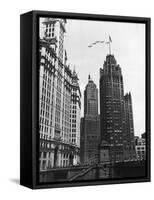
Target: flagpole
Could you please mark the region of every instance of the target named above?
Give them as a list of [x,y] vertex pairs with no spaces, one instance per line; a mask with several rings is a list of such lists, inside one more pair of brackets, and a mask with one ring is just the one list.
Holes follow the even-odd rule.
[[109,40],[109,55],[111,55],[111,42]]
[[109,36],[109,53],[111,56],[111,44],[112,40],[110,34]]

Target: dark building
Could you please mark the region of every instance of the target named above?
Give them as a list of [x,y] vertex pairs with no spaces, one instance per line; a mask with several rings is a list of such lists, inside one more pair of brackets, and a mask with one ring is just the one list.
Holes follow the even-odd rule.
[[131,160],[136,159],[135,143],[134,134],[134,127],[133,118],[132,101],[131,94],[130,92],[126,94],[125,94],[124,98],[125,102],[125,124],[124,141],[124,159],[127,160]]
[[135,146],[139,143],[138,142],[139,136],[134,136]]
[[[129,151],[134,152],[133,139],[134,132],[133,125],[133,120],[131,99],[130,95],[124,96],[124,91],[123,78],[122,74],[121,69],[114,56],[115,55],[107,55],[103,65],[103,69],[100,69],[100,113],[101,135],[101,141],[108,144],[109,152],[109,158],[111,162],[119,161],[123,161],[126,157],[128,158],[131,154]],[[125,152],[126,147],[128,148],[128,152]]]
[[84,92],[84,116],[81,120],[81,133],[80,150],[81,154],[80,152],[81,163],[84,164],[92,164],[98,162],[98,150],[100,134],[100,122],[98,112],[98,90],[95,83],[91,80],[90,75],[89,76],[89,80]]

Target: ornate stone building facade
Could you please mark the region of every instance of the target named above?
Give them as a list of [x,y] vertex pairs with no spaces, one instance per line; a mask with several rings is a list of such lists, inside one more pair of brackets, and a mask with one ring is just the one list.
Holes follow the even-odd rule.
[[77,150],[74,155],[73,160],[73,165],[76,165],[80,163],[80,129],[80,121],[81,103],[81,92],[79,86],[78,79],[79,81],[77,74],[74,69],[72,76],[71,92],[71,96],[70,113],[70,126],[71,124],[70,131],[70,137],[69,141],[71,144],[76,146]]
[[[72,125],[70,116],[72,111],[71,110],[72,99],[74,84],[74,75],[71,70],[67,63],[67,54],[64,48],[65,36],[66,29],[65,31],[66,19],[47,18],[43,21],[44,31],[43,35],[40,39],[39,47],[40,51],[40,68],[39,72],[40,76],[40,84],[39,88],[40,102],[39,116],[40,116],[39,122],[40,126],[40,170],[45,170],[49,168],[56,167],[65,167],[73,164],[77,162],[76,160],[79,153],[79,142],[77,142],[77,139],[72,142],[71,137],[72,139],[71,129]],[[79,119],[75,122],[79,124],[80,115],[80,107],[76,107],[77,111],[76,118]],[[78,127],[75,133],[75,138],[80,138],[80,131]],[[77,78],[76,83],[77,87],[77,91],[80,91]],[[80,105],[80,95],[78,95],[78,101]]]

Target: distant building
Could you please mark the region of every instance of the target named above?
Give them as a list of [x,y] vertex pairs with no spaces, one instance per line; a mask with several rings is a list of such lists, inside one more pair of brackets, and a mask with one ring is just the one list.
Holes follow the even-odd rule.
[[142,133],[141,136],[142,139],[146,139],[146,133]]
[[123,139],[124,143],[124,160],[132,160],[136,159],[135,143],[134,136],[134,127],[133,116],[132,103],[132,99],[130,91],[129,93],[125,94],[124,99],[125,105],[124,103],[125,107],[125,131]]
[[109,149],[109,157],[111,162],[129,160],[133,158],[135,159],[135,153],[134,138],[133,140],[134,135],[133,118],[132,107],[132,103],[130,94],[126,94],[124,97],[124,89],[123,78],[121,68],[117,62],[114,56],[109,54],[104,62],[103,68],[100,69],[100,113],[101,135],[101,141],[103,141],[103,144],[107,144]]
[[[40,61],[39,77],[40,82],[39,91],[39,101],[40,99],[39,108],[39,118],[40,150],[40,170],[45,170],[49,168],[56,167],[65,167],[77,163],[77,157],[79,157],[79,151],[80,145],[79,141],[80,135],[79,123],[80,115],[80,91],[78,83],[78,79],[75,78],[75,72],[72,73],[71,69],[67,64],[67,54],[64,48],[65,36],[65,31],[66,19],[46,18],[43,23],[44,27],[44,31],[43,36],[39,41]],[[76,126],[73,133],[71,131],[72,126],[71,122]],[[72,112],[77,112],[73,117]],[[77,96],[72,99],[72,95]],[[73,120],[77,121],[73,123]]]
[[98,151],[100,140],[100,121],[98,113],[98,90],[95,83],[93,81],[90,77],[90,75],[89,74],[88,83],[86,86],[84,93],[84,116],[81,120],[81,147],[80,151],[81,161],[82,164],[92,164],[98,162],[98,157],[99,149]]
[[138,142],[139,136],[134,136],[135,146],[136,146]]
[[139,160],[145,160],[146,158],[146,142],[144,138],[138,138],[140,137],[136,138],[135,146],[136,150],[137,158]]

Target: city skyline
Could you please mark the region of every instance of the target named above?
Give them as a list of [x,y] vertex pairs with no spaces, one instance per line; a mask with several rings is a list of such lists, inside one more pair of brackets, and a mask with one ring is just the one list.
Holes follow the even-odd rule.
[[[95,45],[91,48],[88,48],[89,45],[98,40],[109,41],[109,35],[112,39],[111,48],[111,54],[113,54],[120,65],[122,69],[124,80],[125,89],[124,92],[131,92],[132,96],[133,107],[134,121],[134,130],[135,135],[141,136],[141,134],[145,132],[145,25],[143,24],[130,23],[114,22],[104,22],[85,20],[77,20],[67,19],[64,45],[65,45],[71,70],[75,68],[79,78],[80,87],[82,96],[81,97],[81,117],[83,117],[84,111],[84,104],[83,95],[89,73],[96,84],[99,91],[99,70],[103,65],[106,56],[109,52],[109,47],[104,43]],[[41,18],[39,25],[43,27],[42,23],[45,18]],[[43,35],[43,28],[42,28],[40,33],[40,37],[44,36]],[[122,31],[122,36],[118,33]],[[100,110],[98,106],[98,111],[100,114]],[[140,73],[137,71],[140,70]]]
[[[109,52],[108,45],[103,44],[98,44],[91,48],[88,48],[89,45],[97,40],[103,40],[107,42],[109,39],[109,34],[112,39],[111,50],[111,54],[115,54],[115,58],[121,66],[124,78],[125,92],[131,92],[133,105],[134,123],[135,135],[141,135],[145,130],[145,76],[144,78],[145,70],[145,44],[145,29],[144,24],[108,22],[89,21],[83,20],[67,20],[67,24],[66,43],[65,43],[68,54],[69,62],[73,64],[72,67],[76,66],[76,70],[79,77],[80,86],[82,95],[81,102],[82,102],[81,111],[81,116],[83,116],[83,94],[88,78],[89,73],[99,89],[99,70],[103,65],[106,56]],[[122,32],[122,38],[121,36],[120,32]],[[140,70],[140,73],[137,71]],[[100,108],[99,111],[100,114]]]

